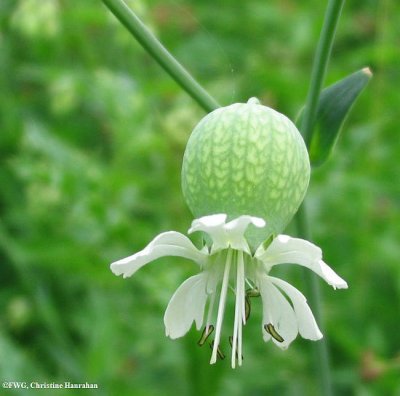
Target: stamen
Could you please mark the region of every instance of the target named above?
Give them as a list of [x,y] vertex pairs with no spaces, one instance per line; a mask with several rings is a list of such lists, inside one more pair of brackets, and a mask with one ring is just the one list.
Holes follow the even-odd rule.
[[239,329],[239,338],[238,342],[239,346],[238,351],[238,363],[240,367],[242,364],[243,357],[242,352],[242,326],[240,326]]
[[[228,337],[231,348],[233,347],[233,337],[231,336]],[[236,359],[238,359],[238,353],[237,351],[235,355]],[[243,356],[241,358],[243,361]]]
[[217,357],[217,352],[219,357],[220,355],[218,346],[220,341],[222,322],[223,320],[227,293],[229,278],[232,256],[232,250],[228,249],[225,266],[222,284],[218,310],[217,318],[215,339],[213,343],[213,349],[210,364],[215,364]]
[[247,295],[245,298],[245,315],[246,323],[248,319],[249,319],[251,311],[251,304],[250,299]]
[[246,278],[245,282],[251,287],[249,288],[254,288],[254,287],[248,279]]
[[235,306],[234,329],[232,343],[232,350],[231,365],[234,369],[236,364],[236,358],[240,367],[242,360],[242,323],[245,324],[246,323],[245,312],[245,301],[244,292],[245,288],[244,265],[243,254],[242,250],[237,252],[236,277],[236,290],[235,288],[236,296]]
[[250,297],[258,297],[260,296],[260,292],[256,289],[252,287],[251,289],[247,289],[246,291],[245,304],[245,317],[246,323],[249,318],[251,311],[251,304]]
[[232,368],[235,368],[237,351],[237,342],[238,330],[238,326],[240,326],[240,322],[239,313],[240,309],[239,304],[240,304],[239,297],[240,292],[239,287],[239,283],[238,279],[239,275],[238,264],[235,266],[237,267],[236,272],[237,270],[236,285],[236,293],[235,306],[234,327],[233,332],[232,349],[231,364]]
[[208,326],[206,326],[203,331],[200,340],[198,341],[198,345],[201,346],[205,343],[208,337],[210,336],[214,329],[214,326],[212,325]]
[[243,321],[243,324],[246,324],[246,319],[244,314],[245,312],[245,276],[244,261],[243,252],[239,250],[238,255],[238,275],[237,273],[238,279],[238,286],[236,287],[239,291],[240,293],[239,297],[239,301],[241,305],[241,319],[239,320]]
[[210,303],[209,303],[207,319],[206,326],[207,331],[211,326],[210,324],[213,310],[215,299],[216,292],[214,292],[211,296]]
[[239,303],[241,304],[241,308],[240,315],[238,323],[238,363],[241,367],[243,357],[242,356],[242,322],[244,326],[247,320],[245,316],[245,277],[244,260],[243,253],[241,250],[238,254],[239,258],[238,263],[239,268],[238,269],[238,279]]
[[[223,360],[225,359],[225,355],[224,354],[220,348],[219,345],[217,349],[217,354],[218,358],[221,358],[219,359]],[[210,348],[214,350],[214,346],[215,344],[213,339],[210,344]]]
[[258,290],[254,288],[250,288],[252,289],[247,289],[246,292],[246,296],[249,297],[259,297],[260,295],[260,294],[259,290]]
[[273,338],[279,342],[284,342],[284,340],[275,329],[273,325],[274,324],[269,323],[269,324],[264,325],[264,328],[266,332],[270,334]]

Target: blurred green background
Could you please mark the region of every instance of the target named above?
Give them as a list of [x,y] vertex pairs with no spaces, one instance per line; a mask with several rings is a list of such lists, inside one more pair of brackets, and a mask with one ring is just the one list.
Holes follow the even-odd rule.
[[[192,219],[180,192],[180,167],[187,137],[204,113],[138,45],[99,0],[1,0],[0,5],[0,260],[0,377],[1,381],[82,382],[98,383],[101,395],[317,395],[317,380],[313,364],[311,342],[298,338],[287,351],[278,350],[272,343],[264,344],[260,332],[261,305],[254,307],[251,321],[244,329],[244,367],[231,371],[228,360],[209,367],[210,349],[196,345],[199,334],[192,330],[185,338],[173,341],[164,337],[163,314],[170,297],[182,281],[198,269],[184,259],[161,259],[125,281],[111,274],[109,263],[143,248],[156,234],[168,230],[187,231]],[[400,141],[399,137],[400,73],[400,3],[392,0],[347,2],[339,27],[327,78],[327,85],[367,65],[375,75],[348,118],[334,157],[323,167],[314,171],[307,199],[315,242],[323,248],[325,260],[349,283],[349,290],[334,291],[321,280],[324,314],[324,333],[330,345],[333,381],[338,395],[400,395],[400,225]],[[224,105],[257,96],[262,102],[294,118],[305,101],[314,53],[327,1],[313,0],[252,0],[247,2],[222,0],[129,0],[130,5],[160,39],[214,97]],[[300,268],[285,268],[285,278],[304,291]]]

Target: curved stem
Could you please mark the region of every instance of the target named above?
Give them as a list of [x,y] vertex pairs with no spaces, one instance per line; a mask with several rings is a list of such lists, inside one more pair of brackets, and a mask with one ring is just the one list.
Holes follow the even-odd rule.
[[[304,114],[300,130],[307,146],[309,149],[312,139],[319,98],[322,89],[331,52],[334,38],[339,19],[344,5],[344,0],[330,0],[326,12],[312,70],[310,86],[306,102]],[[321,394],[327,396],[332,396],[333,392],[330,369],[328,348],[325,337],[314,345],[315,365],[320,378]],[[309,302],[313,309],[317,320],[321,325],[322,316],[320,298],[320,288],[315,275],[309,271],[304,271],[305,282],[308,293]],[[300,235],[306,239],[311,239],[311,233],[307,217],[306,209],[304,203],[300,208],[295,218],[297,228]]]
[[334,38],[337,26],[345,0],[330,0],[324,20],[320,38],[317,48],[311,76],[310,88],[309,89],[300,130],[306,143],[307,147],[309,147],[311,142],[318,103],[325,77]]
[[205,110],[208,112],[220,107],[219,103],[206,91],[168,51],[129,8],[122,0],[101,0],[109,9],[128,30],[144,48],[185,91]]

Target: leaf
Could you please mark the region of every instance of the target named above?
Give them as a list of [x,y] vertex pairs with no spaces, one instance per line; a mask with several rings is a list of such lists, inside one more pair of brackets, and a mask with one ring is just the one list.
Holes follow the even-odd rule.
[[[372,77],[372,73],[369,68],[363,68],[328,87],[322,90],[318,106],[314,132],[309,149],[310,159],[312,166],[320,166],[328,159],[339,137],[343,123],[352,106],[366,85]],[[300,122],[303,111],[300,116]]]

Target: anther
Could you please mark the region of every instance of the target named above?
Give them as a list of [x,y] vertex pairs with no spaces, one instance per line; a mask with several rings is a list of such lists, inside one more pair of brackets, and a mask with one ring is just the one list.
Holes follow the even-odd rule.
[[284,340],[275,329],[273,325],[274,324],[269,323],[269,324],[264,325],[264,328],[266,332],[270,334],[273,338],[279,342],[284,342]]
[[260,296],[260,292],[258,290],[254,288],[251,288],[246,290],[245,303],[245,321],[247,322],[249,318],[251,311],[251,304],[250,297],[256,297]]
[[208,330],[207,327],[207,325],[204,329],[201,336],[200,340],[198,341],[198,345],[201,346],[205,343],[208,337],[210,336],[214,329],[214,327],[215,326],[212,325],[208,326]]
[[[218,357],[222,360],[225,359],[225,355],[224,354],[220,348],[219,345],[217,349],[217,353]],[[213,349],[214,347],[214,339],[210,344],[210,348]]]
[[[232,349],[233,347],[233,337],[231,336],[229,336],[229,342]],[[235,358],[238,359],[238,352],[236,349]],[[241,358],[242,358],[243,361],[243,354]]]
[[254,288],[250,288],[252,289],[247,289],[246,292],[246,296],[249,297],[258,297],[260,296],[260,292],[256,289]]
[[251,311],[251,304],[250,299],[246,294],[245,301],[245,318],[246,322],[248,321]]

